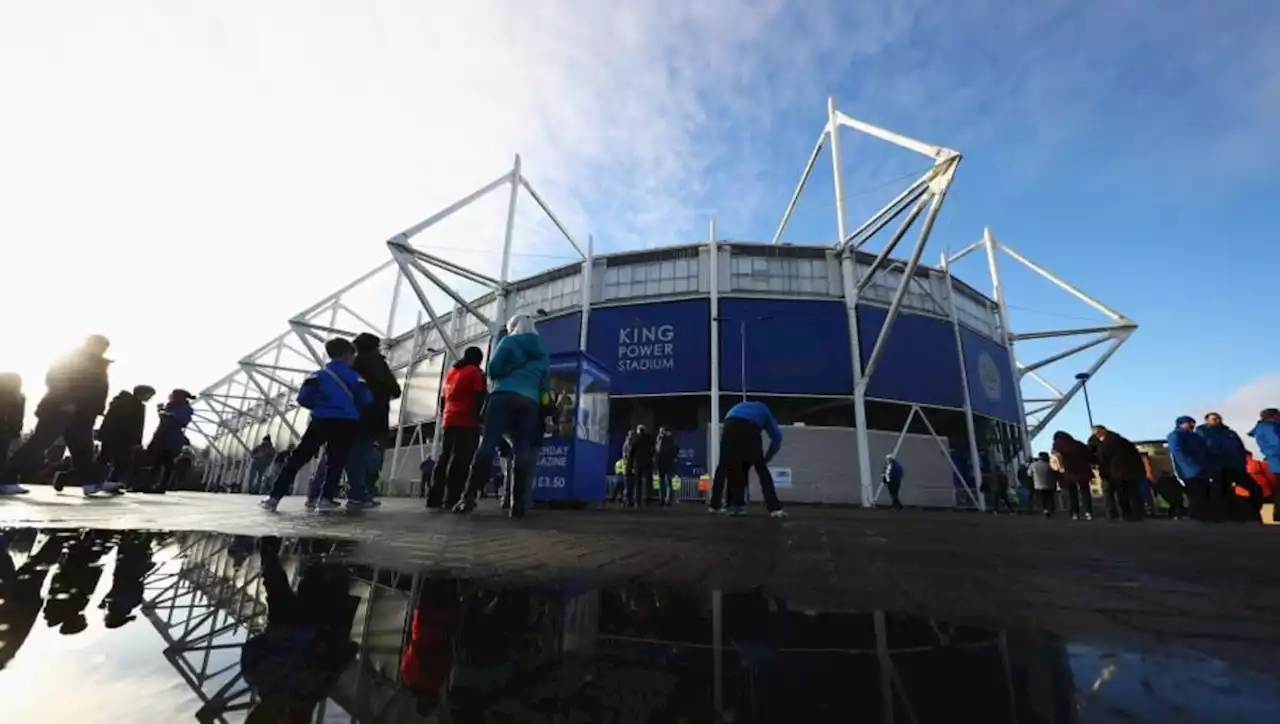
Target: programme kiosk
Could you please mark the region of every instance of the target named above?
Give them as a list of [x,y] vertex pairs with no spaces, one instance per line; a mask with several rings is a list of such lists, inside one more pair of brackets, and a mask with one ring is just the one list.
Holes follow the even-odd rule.
[[575,505],[604,503],[607,495],[609,408],[611,375],[600,362],[583,351],[553,354],[550,359],[552,413],[543,420],[544,432],[531,487],[532,501],[536,503]]

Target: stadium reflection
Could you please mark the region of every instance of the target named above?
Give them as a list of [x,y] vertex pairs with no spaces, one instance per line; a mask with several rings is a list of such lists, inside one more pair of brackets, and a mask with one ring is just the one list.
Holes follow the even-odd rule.
[[205,533],[26,530],[0,531],[0,692],[12,721],[389,722],[633,722],[1020,721],[1206,720],[1269,721],[1280,703],[1276,681],[1192,654],[1109,649],[1036,630],[996,630],[883,611],[833,611],[813,602],[781,599],[761,590],[696,592],[644,585],[598,586],[569,582],[516,583],[384,568],[362,562],[354,545],[330,540],[254,538]]

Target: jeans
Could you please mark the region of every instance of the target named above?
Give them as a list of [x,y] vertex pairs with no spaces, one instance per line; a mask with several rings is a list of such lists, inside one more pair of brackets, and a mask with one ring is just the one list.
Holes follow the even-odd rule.
[[368,501],[375,497],[369,486],[371,474],[377,474],[380,470],[381,453],[378,447],[378,439],[362,433],[353,443],[350,449],[346,465],[348,485],[348,501]]
[[1079,485],[1071,483],[1063,483],[1068,499],[1069,511],[1072,516],[1086,515],[1092,518],[1093,501],[1092,492],[1088,485]]
[[513,392],[498,392],[489,396],[483,422],[481,439],[471,464],[466,488],[463,494],[463,501],[473,504],[482,487],[492,474],[493,458],[501,438],[507,436],[510,440],[514,464],[514,474],[508,484],[512,492],[512,511],[523,511],[529,489],[528,484],[535,463],[536,451],[541,442],[542,422],[538,415],[538,404],[533,400]]
[[15,484],[23,476],[35,471],[44,465],[46,452],[61,436],[72,459],[71,479],[80,485],[92,485],[100,482],[100,470],[94,458],[93,427],[97,416],[51,409],[40,416],[30,438],[14,452],[0,474],[0,484]]
[[659,505],[668,506],[672,503],[672,479],[675,471],[659,469],[658,475],[659,479]]
[[442,435],[440,456],[431,478],[426,503],[428,507],[437,508],[442,506],[451,507],[460,500],[464,491],[473,460],[480,443],[481,431],[479,427],[454,427],[445,427]]
[[250,493],[258,493],[267,474],[270,464],[265,465],[251,465],[247,486]]
[[294,451],[289,457],[276,479],[270,497],[279,500],[289,493],[297,474],[302,467],[316,457],[322,447],[327,448],[327,462],[323,486],[318,495],[330,501],[336,496],[339,482],[352,444],[362,431],[358,421],[341,419],[317,419],[313,417]]

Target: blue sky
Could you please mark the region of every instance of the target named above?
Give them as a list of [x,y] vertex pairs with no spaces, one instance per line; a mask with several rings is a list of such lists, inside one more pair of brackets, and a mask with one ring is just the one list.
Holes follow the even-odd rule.
[[[602,251],[703,239],[713,214],[724,238],[769,239],[823,121],[828,93],[847,114],[965,153],[926,259],[976,239],[983,228],[1139,322],[1142,328],[1091,385],[1096,418],[1136,438],[1163,435],[1177,414],[1219,407],[1238,428],[1280,395],[1272,336],[1251,328],[1278,254],[1272,240],[1280,144],[1274,129],[1280,106],[1280,7],[1258,2],[914,2],[651,0],[627,5],[489,0],[460,3],[238,1],[191,7],[122,0],[108,10],[85,0],[79,9],[15,3],[0,9],[0,82],[8,91],[0,120],[0,193],[12,201],[0,222],[0,238],[24,240],[21,272],[0,288],[0,304],[15,310],[47,295],[49,279],[96,292],[85,299],[51,300],[41,315],[0,319],[3,334],[29,340],[13,363],[30,378],[38,377],[49,355],[93,330],[115,338],[116,378],[197,389],[225,373],[240,355],[281,331],[284,319],[385,257],[384,239],[506,169],[514,152],[523,153],[528,175],[577,235],[593,233]],[[853,218],[879,207],[924,159],[846,133],[846,185]],[[1005,262],[1016,329],[1100,322],[1092,311]],[[468,264],[491,265],[500,235],[500,198],[420,240]],[[835,235],[828,162],[824,160],[787,236],[797,242],[830,242]],[[516,238],[522,270],[571,259],[525,205]],[[1054,425],[1081,431],[1085,412],[1077,404]],[[977,286],[984,269],[971,259],[956,271]],[[116,282],[102,290],[103,269],[115,269]],[[1051,367],[1059,384],[1076,369]]]

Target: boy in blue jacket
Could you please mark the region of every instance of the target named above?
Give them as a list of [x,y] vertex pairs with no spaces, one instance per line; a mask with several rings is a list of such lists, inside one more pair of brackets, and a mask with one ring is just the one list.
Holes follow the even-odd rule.
[[325,349],[331,361],[303,381],[298,393],[299,405],[311,411],[311,418],[301,439],[276,478],[270,496],[259,503],[263,509],[275,511],[281,499],[289,493],[299,470],[326,447],[328,456],[325,482],[315,510],[322,512],[332,511],[340,507],[334,500],[351,446],[362,430],[360,419],[361,408],[373,404],[373,394],[352,366],[356,353],[354,345],[346,339],[336,338],[326,342]]

